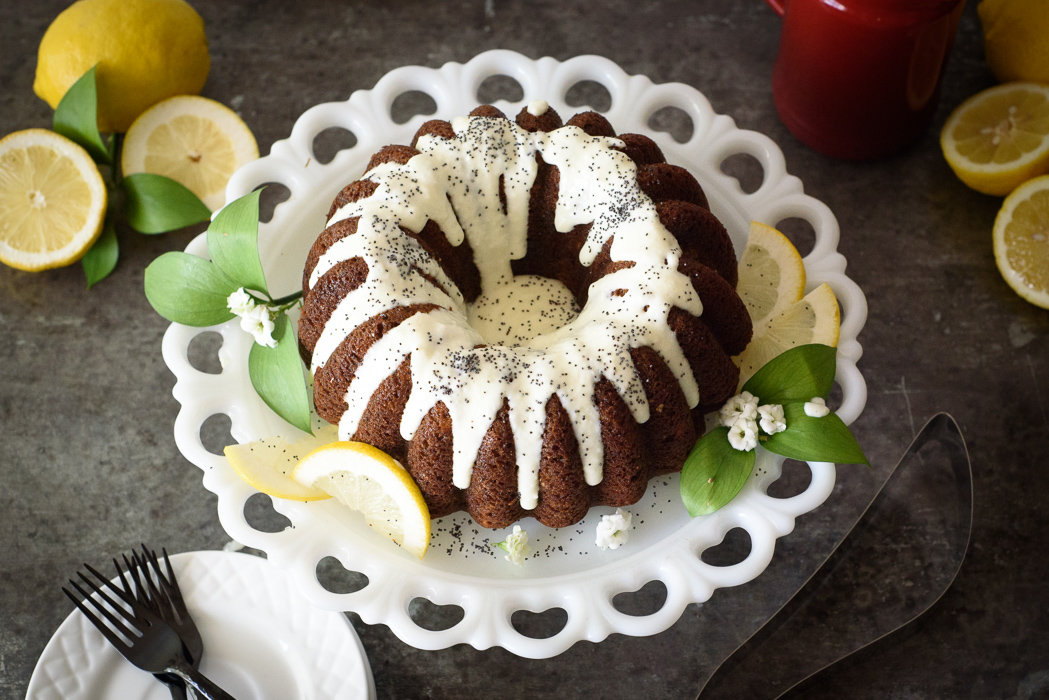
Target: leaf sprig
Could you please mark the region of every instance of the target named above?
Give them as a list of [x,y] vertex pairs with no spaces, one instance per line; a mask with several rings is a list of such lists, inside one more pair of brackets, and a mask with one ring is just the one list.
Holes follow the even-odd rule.
[[311,432],[309,398],[293,325],[285,313],[301,296],[301,291],[279,299],[270,297],[258,249],[259,199],[260,189],[227,204],[214,218],[207,231],[207,242],[211,261],[183,252],[164,253],[145,269],[145,295],[158,314],[171,321],[197,327],[206,327],[226,322],[236,317],[228,305],[228,297],[240,288],[248,289],[250,295],[270,308],[275,316],[273,336],[277,343],[273,349],[254,342],[249,353],[248,370],[253,387],[269,407],[288,422],[305,432]]
[[[793,348],[772,359],[747,381],[741,389],[760,398],[763,404],[783,405],[786,427],[782,432],[759,436],[759,447],[792,459],[841,463],[870,464],[845,423],[833,412],[818,418],[806,414],[804,404],[815,397],[825,398],[831,390],[836,370],[836,349],[825,345],[811,344]],[[719,427],[702,436],[686,460],[682,470],[680,486],[682,499],[692,517],[715,512],[734,498],[749,479],[756,461],[756,450],[741,451],[732,447],[728,439],[728,428]]]
[[116,232],[117,217],[121,212],[129,225],[138,232],[150,234],[169,232],[208,220],[212,213],[193,192],[174,180],[161,175],[140,173],[122,177],[120,170],[121,135],[111,134],[104,140],[97,127],[97,91],[94,66],[66,92],[55,111],[52,130],[82,146],[99,166],[107,185],[109,202],[101,236],[81,260],[89,289],[107,276],[115,269],[119,256],[119,244]]

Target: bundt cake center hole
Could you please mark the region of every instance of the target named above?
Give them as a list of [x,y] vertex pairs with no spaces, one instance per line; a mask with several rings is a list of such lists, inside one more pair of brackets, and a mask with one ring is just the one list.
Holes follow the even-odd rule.
[[468,319],[471,326],[480,333],[486,343],[516,347],[525,345],[537,337],[554,332],[565,326],[579,315],[580,309],[571,291],[559,280],[535,275],[516,275],[492,285],[469,305]]

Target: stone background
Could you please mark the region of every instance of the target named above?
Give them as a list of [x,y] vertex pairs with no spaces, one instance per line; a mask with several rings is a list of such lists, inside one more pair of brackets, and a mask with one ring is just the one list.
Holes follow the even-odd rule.
[[[780,542],[771,568],[752,584],[717,592],[708,604],[689,607],[675,626],[650,638],[613,637],[599,644],[579,643],[557,659],[524,661],[500,649],[479,651],[463,646],[432,653],[407,647],[384,626],[368,626],[351,616],[371,659],[380,698],[534,697],[692,698],[720,660],[784,602],[854,521],[923,422],[937,411],[952,411],[967,435],[975,478],[975,516],[970,553],[959,579],[920,629],[805,694],[807,698],[1049,698],[1049,522],[1045,504],[1049,489],[1049,313],[1024,302],[1009,289],[995,269],[990,231],[1001,200],[971,192],[955,178],[942,158],[936,137],[951,108],[994,82],[984,63],[975,1],[966,8],[932,127],[912,146],[895,156],[868,164],[827,159],[797,142],[777,119],[769,83],[778,45],[779,19],[761,0],[681,0],[581,3],[511,0],[375,3],[192,0],[206,21],[213,63],[204,94],[236,108],[256,134],[262,152],[289,133],[296,118],[308,107],[372,87],[386,72],[401,65],[439,66],[493,48],[513,49],[533,58],[599,54],[658,83],[679,81],[696,87],[742,128],[764,132],[782,147],[789,171],[838,216],[850,274],[867,295],[871,313],[860,339],[870,399],[854,430],[876,468],[842,467],[833,497]],[[183,248],[200,229],[150,237],[120,229],[121,261],[114,275],[88,293],[79,266],[34,275],[0,267],[0,698],[23,698],[37,658],[70,607],[59,587],[83,561],[99,564],[143,541],[177,552],[220,548],[229,540],[217,522],[214,497],[201,486],[201,473],[176,451],[171,428],[178,409],[159,347],[167,323],[152,311],[142,293],[143,268],[158,254]],[[31,92],[37,44],[49,23],[67,3],[60,0],[8,0],[0,4],[0,133],[50,125],[51,110]],[[636,597],[639,607],[660,605],[660,586],[648,586]],[[867,590],[865,615],[891,594]],[[225,428],[218,424],[207,438],[221,446]],[[756,176],[744,163],[734,166],[743,180]],[[804,248],[805,229],[786,226]]]

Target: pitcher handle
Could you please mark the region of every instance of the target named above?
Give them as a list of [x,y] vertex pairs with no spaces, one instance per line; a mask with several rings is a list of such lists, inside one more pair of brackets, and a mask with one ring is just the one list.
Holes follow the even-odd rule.
[[785,13],[786,0],[766,0],[767,4],[781,17],[783,17]]

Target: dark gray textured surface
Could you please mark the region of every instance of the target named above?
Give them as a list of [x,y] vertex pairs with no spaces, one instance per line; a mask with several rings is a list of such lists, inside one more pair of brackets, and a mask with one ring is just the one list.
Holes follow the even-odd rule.
[[[789,596],[859,513],[917,429],[934,411],[949,410],[959,419],[972,451],[976,485],[975,522],[970,556],[956,585],[921,630],[810,697],[903,698],[1049,698],[1049,523],[1045,503],[1049,490],[1049,313],[1027,304],[1010,291],[995,269],[989,232],[1001,200],[971,192],[953,177],[940,154],[936,135],[951,107],[994,82],[983,62],[975,2],[966,9],[933,126],[913,147],[885,161],[863,164],[833,161],[798,144],[777,120],[769,81],[778,43],[778,18],[759,0],[572,3],[511,1],[345,5],[339,2],[195,2],[207,26],[213,61],[205,95],[235,106],[257,135],[262,152],[289,133],[296,117],[315,103],[344,99],[397,66],[463,61],[489,48],[511,48],[534,58],[600,54],[656,82],[682,81],[699,89],[741,127],[765,132],[785,150],[788,168],[839,217],[850,276],[865,290],[870,306],[861,364],[870,392],[867,408],[853,428],[876,468],[842,467],[834,496],[780,543],[772,566],[753,584],[717,592],[705,606],[691,606],[672,629],[648,639],[613,637],[600,644],[581,643],[551,661],[522,661],[501,650],[452,649],[431,653],[406,647],[385,628],[354,622],[370,655],[380,698],[532,697],[691,698],[715,664]],[[143,268],[158,254],[184,247],[195,231],[147,238],[121,229],[121,263],[113,277],[87,293],[79,267],[33,275],[0,267],[0,698],[22,698],[37,658],[70,607],[58,588],[83,560],[98,564],[143,540],[176,551],[220,548],[228,539],[217,523],[214,497],[200,485],[200,472],[177,453],[171,431],[178,406],[170,394],[173,381],[159,354],[165,322],[151,311],[141,292]],[[0,2],[0,133],[49,125],[51,112],[31,91],[38,39],[65,2]],[[657,585],[642,592],[639,605],[658,603]]]

